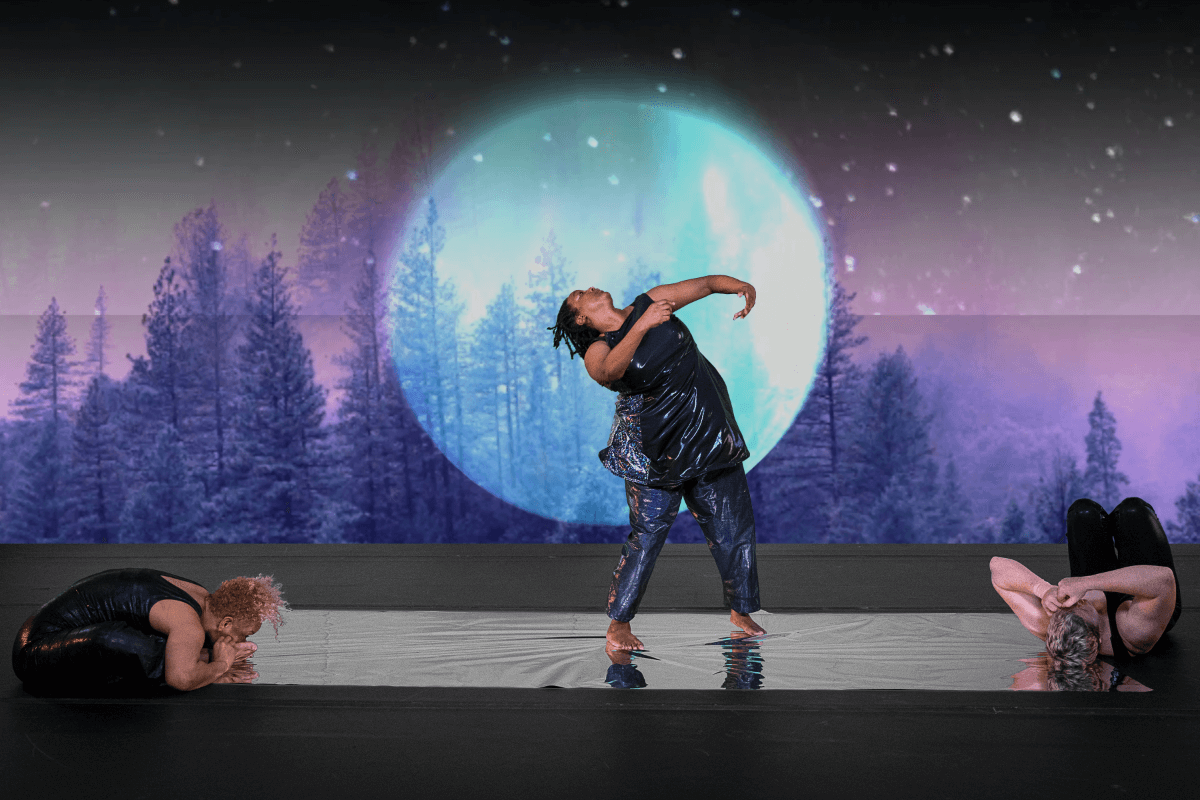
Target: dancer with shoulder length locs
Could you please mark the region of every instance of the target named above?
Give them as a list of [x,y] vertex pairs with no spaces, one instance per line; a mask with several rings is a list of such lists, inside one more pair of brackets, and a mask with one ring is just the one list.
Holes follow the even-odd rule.
[[1149,653],[1180,617],[1181,601],[1169,543],[1151,504],[1132,496],[1122,501],[1108,514],[1098,502],[1084,498],[1076,500],[1067,512],[1070,577],[1064,578],[1055,586],[1014,560],[995,556],[990,562],[992,585],[1028,630],[1044,641],[1051,663],[1048,673],[1052,683],[1065,688],[1092,688],[1097,670],[1096,659],[1101,654],[1122,661]]
[[747,316],[755,305],[755,287],[732,277],[714,275],[658,286],[638,296],[630,306],[617,310],[610,294],[593,287],[571,292],[562,304],[554,328],[554,346],[565,340],[571,357],[580,352],[589,375],[601,385],[618,393],[614,421],[608,444],[598,455],[606,468],[625,481],[631,529],[613,576],[606,609],[611,620],[606,639],[610,648],[630,651],[645,648],[629,628],[682,499],[699,524],[718,566],[731,622],[751,636],[766,633],[749,615],[760,609],[753,511],[742,462],[750,455],[735,419],[725,383],[711,363],[699,351],[687,327],[673,313],[711,294],[734,294],[745,299],[745,307],[732,316],[734,320]]

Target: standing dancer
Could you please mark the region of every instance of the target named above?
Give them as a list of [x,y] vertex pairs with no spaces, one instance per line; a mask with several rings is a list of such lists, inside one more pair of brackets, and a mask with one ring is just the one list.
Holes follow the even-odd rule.
[[625,481],[632,530],[624,546],[610,588],[607,611],[611,621],[606,637],[610,648],[624,650],[643,649],[643,644],[629,628],[651,575],[656,560],[683,499],[703,531],[718,568],[732,623],[750,635],[766,633],[748,614],[760,610],[753,511],[742,462],[750,455],[736,422],[723,378],[698,350],[688,329],[672,312],[713,293],[744,296],[746,305],[732,319],[744,318],[755,305],[755,287],[727,276],[707,276],[655,287],[621,310],[615,308],[610,294],[594,288],[572,292],[562,304],[554,328],[554,347],[565,339],[572,358],[580,352],[589,375],[601,385],[619,393],[609,444],[599,455],[606,468]]
[[991,561],[992,584],[1030,632],[1045,641],[1051,664],[1048,670],[1052,683],[1087,685],[1094,681],[1098,654],[1122,660],[1149,653],[1180,616],[1181,602],[1169,543],[1152,506],[1140,498],[1130,497],[1120,502],[1109,514],[1095,501],[1081,497],[1067,511],[1070,576],[1053,586],[1014,560],[995,556]]

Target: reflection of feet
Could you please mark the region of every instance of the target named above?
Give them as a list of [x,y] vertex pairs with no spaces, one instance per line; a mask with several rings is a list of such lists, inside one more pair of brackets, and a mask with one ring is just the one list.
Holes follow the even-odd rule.
[[767,632],[747,614],[743,614],[735,611],[731,611],[730,619],[733,624],[750,636],[764,634]]
[[644,645],[631,631],[629,622],[620,622],[612,620],[606,634],[607,649],[622,650],[644,650]]
[[610,643],[606,643],[605,651],[613,664],[618,665],[630,665],[632,662],[632,655],[630,650],[617,649]]

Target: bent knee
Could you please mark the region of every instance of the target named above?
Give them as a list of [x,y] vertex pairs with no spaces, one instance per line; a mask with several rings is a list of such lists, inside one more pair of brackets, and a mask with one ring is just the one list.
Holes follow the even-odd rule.
[[1079,498],[1072,503],[1067,512],[1068,520],[1095,515],[1102,518],[1105,514],[1103,507],[1095,501],[1089,498]]
[[1128,513],[1133,512],[1155,514],[1153,507],[1141,498],[1132,496],[1124,499],[1114,508],[1113,513]]

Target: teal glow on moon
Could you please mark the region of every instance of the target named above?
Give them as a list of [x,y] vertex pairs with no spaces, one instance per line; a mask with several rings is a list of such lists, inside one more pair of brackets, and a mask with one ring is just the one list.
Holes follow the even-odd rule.
[[[823,348],[828,298],[820,227],[808,187],[744,131],[718,119],[660,104],[595,98],[528,107],[473,140],[446,163],[429,191],[445,238],[421,239],[429,202],[412,209],[391,275],[390,347],[408,403],[442,452],[479,486],[528,511],[562,521],[622,525],[628,517],[623,481],[604,470],[597,457],[609,436],[616,395],[592,382],[581,361],[551,347],[554,316],[569,290],[594,286],[609,291],[619,307],[655,285],[710,274],[726,274],[751,282],[757,289],[757,306],[746,320],[731,319],[743,304],[737,296],[713,295],[678,313],[728,385],[736,416],[751,451],[748,470],[768,453],[794,420],[809,390]],[[549,275],[537,261],[552,235],[560,268]]]

